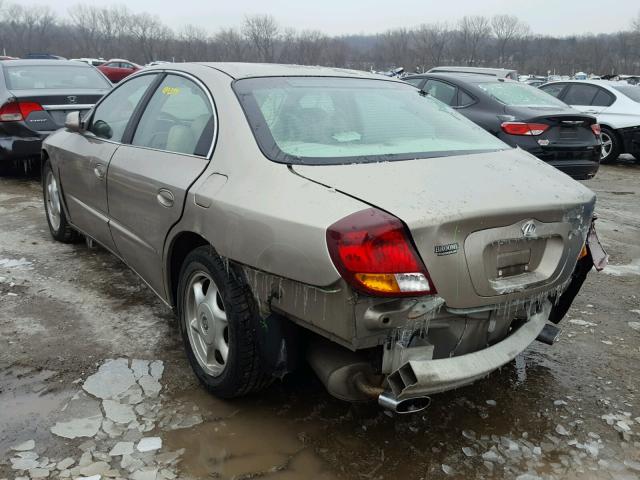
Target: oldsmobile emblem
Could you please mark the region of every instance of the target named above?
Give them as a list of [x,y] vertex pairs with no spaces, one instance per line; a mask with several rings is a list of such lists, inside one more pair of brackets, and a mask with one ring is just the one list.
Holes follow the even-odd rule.
[[535,235],[536,231],[536,227],[535,223],[531,220],[529,221],[528,221],[522,225],[521,229],[525,237],[532,237]]
[[71,95],[66,97],[68,98],[67,99],[70,104],[76,104],[77,102],[77,96]]

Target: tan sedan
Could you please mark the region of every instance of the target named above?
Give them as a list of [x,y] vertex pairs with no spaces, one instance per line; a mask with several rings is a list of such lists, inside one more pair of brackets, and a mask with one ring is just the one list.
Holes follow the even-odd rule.
[[203,64],[157,65],[128,78],[107,95],[82,122],[71,113],[65,128],[50,136],[43,146],[43,184],[47,217],[53,238],[67,243],[83,235],[98,242],[128,264],[178,315],[189,360],[198,378],[215,394],[227,398],[255,391],[307,359],[333,396],[353,401],[375,398],[384,406],[399,411],[415,411],[429,404],[427,395],[473,382],[508,362],[537,338],[551,340],[555,331],[544,324],[561,319],[592,265],[595,237],[585,247],[596,197],[590,190],[523,151],[510,148],[445,105],[404,82],[360,72],[326,68],[247,64]]

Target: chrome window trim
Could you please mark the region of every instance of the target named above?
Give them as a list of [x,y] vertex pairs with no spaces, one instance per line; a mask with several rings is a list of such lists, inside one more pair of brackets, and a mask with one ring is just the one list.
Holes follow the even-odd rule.
[[[216,105],[212,95],[207,86],[200,80],[196,77],[186,72],[168,69],[164,69],[160,70],[153,70],[153,72],[160,72],[184,77],[192,81],[203,90],[209,100],[211,106],[214,123],[214,130],[209,150],[205,156],[184,153],[165,150],[139,145],[134,145],[133,143],[123,144],[134,148],[139,148],[147,150],[186,156],[204,159],[210,161],[217,142],[219,126],[219,118],[218,118]],[[143,116],[149,103],[148,101],[142,114]],[[136,132],[140,122],[140,120],[136,126]],[[142,115],[139,119],[142,120]],[[135,130],[133,134],[135,137]],[[131,140],[133,142],[133,136]]]

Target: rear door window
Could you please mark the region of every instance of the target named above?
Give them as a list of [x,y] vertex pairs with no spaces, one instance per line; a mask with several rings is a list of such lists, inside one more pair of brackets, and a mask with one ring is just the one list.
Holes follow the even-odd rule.
[[601,88],[599,88],[597,93],[592,102],[591,105],[596,106],[607,107],[614,103],[615,98],[612,94]]
[[214,128],[214,117],[212,105],[206,93],[194,82],[184,77],[176,75],[168,75],[158,87],[147,105],[138,125],[132,141],[133,145],[184,154],[203,156],[208,154],[213,140]]
[[454,106],[457,105],[457,88],[454,86],[447,83],[436,80],[429,79],[426,83],[423,89],[425,91],[430,95],[444,103],[450,106]]
[[474,103],[475,99],[461,89],[458,89],[458,101],[457,106],[461,108],[466,107]]
[[572,105],[576,105],[587,106],[592,105],[592,102],[597,94],[599,89],[593,85],[585,84],[571,84],[564,98],[565,103]]
[[540,89],[546,93],[553,96],[554,97],[559,98],[561,93],[564,89],[566,85],[567,84],[563,84],[553,83],[555,84],[546,85],[541,87]]
[[96,108],[91,121],[89,131],[93,133],[98,137],[117,142],[121,142],[128,123],[135,109],[143,96],[153,81],[157,78],[157,74],[147,74],[132,79],[123,83],[109,94]]

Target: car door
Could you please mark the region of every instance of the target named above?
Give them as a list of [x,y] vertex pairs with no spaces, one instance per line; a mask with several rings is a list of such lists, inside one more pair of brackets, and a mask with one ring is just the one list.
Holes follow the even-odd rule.
[[207,166],[213,146],[215,134],[215,112],[211,96],[202,84],[196,80],[179,74],[166,74],[143,109],[137,115],[137,126],[131,130],[130,144],[121,146],[113,156],[108,173],[108,191],[110,227],[115,244],[125,261],[159,294],[163,294],[162,255],[166,236],[171,227],[180,219],[188,189]]
[[604,107],[593,105],[600,90],[597,86],[584,83],[574,83],[569,85],[567,89],[563,94],[563,101],[577,110],[581,111],[581,112],[594,115],[599,113]]
[[126,128],[136,107],[146,91],[159,74],[147,74],[135,78],[111,91],[95,108],[87,123],[87,127],[76,134],[70,135],[64,146],[66,152],[61,167],[61,182],[71,223],[109,249],[116,251],[108,226],[108,217],[106,178],[109,163],[114,153],[120,145]]

